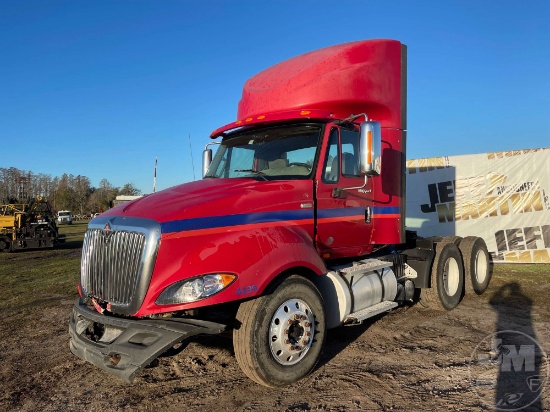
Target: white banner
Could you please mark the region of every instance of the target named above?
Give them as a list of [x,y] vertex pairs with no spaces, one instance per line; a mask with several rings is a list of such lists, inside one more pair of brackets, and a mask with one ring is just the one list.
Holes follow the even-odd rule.
[[415,230],[423,237],[438,235],[477,236],[484,238],[495,262],[518,263],[550,263],[550,149],[546,148],[411,160],[407,161],[406,226],[408,230]]

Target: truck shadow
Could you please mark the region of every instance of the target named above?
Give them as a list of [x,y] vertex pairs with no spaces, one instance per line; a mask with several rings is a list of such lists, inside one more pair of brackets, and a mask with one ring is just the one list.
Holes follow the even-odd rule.
[[368,319],[357,325],[347,326],[341,326],[328,330],[323,352],[315,369],[318,370],[330,362],[339,354],[351,345],[372,326],[389,314],[383,313]]

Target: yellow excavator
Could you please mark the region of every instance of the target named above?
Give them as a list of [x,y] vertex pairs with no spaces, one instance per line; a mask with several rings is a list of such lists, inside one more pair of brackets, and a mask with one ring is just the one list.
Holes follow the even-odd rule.
[[53,248],[56,244],[65,240],[64,235],[59,235],[55,220],[55,216],[49,203],[40,196],[25,203],[8,202],[0,205],[0,252],[9,252],[22,249]]

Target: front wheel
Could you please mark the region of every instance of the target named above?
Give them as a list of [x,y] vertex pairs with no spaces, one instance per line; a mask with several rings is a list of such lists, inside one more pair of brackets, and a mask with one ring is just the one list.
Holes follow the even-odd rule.
[[270,293],[256,299],[241,303],[236,316],[237,324],[233,334],[233,343],[237,362],[246,375],[259,384],[270,387],[280,387],[289,385],[301,379],[310,373],[317,363],[323,347],[325,336],[325,315],[322,298],[313,283],[300,276],[294,275],[287,278]]

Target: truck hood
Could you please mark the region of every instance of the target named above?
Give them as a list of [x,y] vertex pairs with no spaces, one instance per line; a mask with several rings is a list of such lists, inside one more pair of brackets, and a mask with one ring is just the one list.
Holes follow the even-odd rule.
[[212,178],[179,185],[138,199],[111,209],[100,216],[121,216],[147,218],[155,220],[162,224],[167,222],[185,219],[214,216],[245,214],[250,212],[271,211],[300,208],[298,202],[312,202],[312,180],[260,181],[248,178],[236,178],[228,179]]

